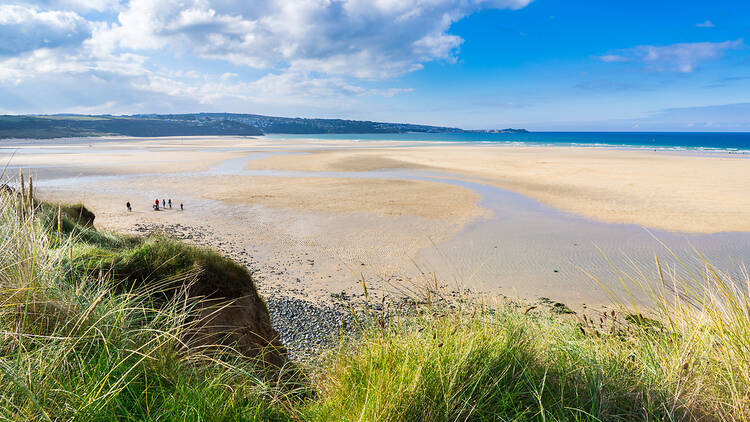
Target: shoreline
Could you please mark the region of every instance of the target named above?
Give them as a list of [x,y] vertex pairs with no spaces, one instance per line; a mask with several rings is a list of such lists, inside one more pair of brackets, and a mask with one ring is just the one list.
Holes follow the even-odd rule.
[[[427,144],[432,143],[439,145],[478,146],[484,145],[506,147],[549,147],[598,148],[624,150],[667,152],[674,151],[680,152],[715,153],[720,154],[724,153],[745,155],[750,154],[750,147],[740,148],[725,146],[652,144],[562,141],[558,142],[512,139],[508,140],[491,140],[429,139],[429,135],[450,137],[457,135],[499,135],[490,133],[434,134],[426,134],[419,132],[389,134],[371,133],[349,134],[287,134],[275,133],[262,135],[267,139],[306,141],[319,141],[392,142],[406,144],[410,142]],[[570,136],[581,135],[599,135],[603,136],[620,134],[633,135],[650,134],[658,136],[671,135],[697,135],[750,136],[749,132],[574,132],[532,131],[521,135],[525,136],[564,135]],[[516,136],[519,134],[498,134],[501,135]],[[410,139],[404,136],[415,136]]]
[[[156,139],[165,140],[197,140],[213,138],[248,140],[319,141],[342,141],[404,144],[405,147],[408,142],[423,144],[466,146],[529,147],[554,148],[587,148],[630,151],[679,152],[713,155],[750,155],[750,148],[722,147],[716,146],[640,144],[593,142],[555,142],[512,140],[447,140],[425,139],[357,139],[358,136],[379,136],[422,135],[423,131],[387,134],[379,133],[341,133],[295,134],[273,133],[258,135],[228,135],[218,136],[204,135],[145,137],[131,137],[119,135],[47,138],[42,139],[30,138],[0,138],[0,151],[12,148],[8,144],[25,144],[33,141],[37,145],[42,143],[70,145],[70,143],[133,141],[144,141]],[[575,132],[531,131],[524,135],[565,134],[646,134],[667,135],[671,134],[730,135],[750,135],[748,132]],[[449,133],[441,133],[440,135],[452,135]],[[462,135],[469,135],[474,133],[468,132]]]

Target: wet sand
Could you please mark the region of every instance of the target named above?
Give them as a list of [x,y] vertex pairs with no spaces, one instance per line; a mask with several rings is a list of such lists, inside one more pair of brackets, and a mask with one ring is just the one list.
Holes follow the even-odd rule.
[[[360,279],[366,279],[374,291],[410,289],[437,274],[454,292],[467,288],[495,297],[550,298],[578,307],[609,303],[605,289],[585,273],[617,289],[618,282],[609,262],[633,275],[632,262],[648,271],[655,254],[666,255],[652,234],[686,256],[693,245],[723,268],[738,268],[750,251],[750,195],[743,181],[750,171],[750,161],[720,155],[706,156],[673,152],[627,151],[601,148],[476,146],[455,144],[302,140],[259,139],[225,137],[54,141],[18,141],[0,150],[0,159],[6,161],[15,153],[10,165],[35,169],[40,196],[55,200],[82,201],[96,213],[98,228],[135,232],[144,225],[179,225],[202,229],[211,234],[200,242],[219,248],[254,269],[262,293],[270,295],[281,293],[323,301],[343,292],[350,296],[361,294]],[[154,198],[172,198],[174,209],[155,212],[150,209]],[[125,200],[135,204],[132,214],[124,210]],[[185,202],[185,212],[176,211]]]

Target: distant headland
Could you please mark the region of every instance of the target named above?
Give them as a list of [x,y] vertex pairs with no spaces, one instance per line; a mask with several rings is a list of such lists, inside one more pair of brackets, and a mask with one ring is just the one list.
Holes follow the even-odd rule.
[[184,136],[217,135],[254,136],[277,133],[302,134],[395,133],[527,133],[525,129],[464,130],[459,128],[400,123],[331,119],[278,117],[253,114],[219,113],[194,113],[190,114],[145,114],[116,116],[112,115],[90,115],[68,114],[44,115],[0,115],[0,139],[15,138],[49,138],[111,136],[115,135],[139,137],[160,136]]

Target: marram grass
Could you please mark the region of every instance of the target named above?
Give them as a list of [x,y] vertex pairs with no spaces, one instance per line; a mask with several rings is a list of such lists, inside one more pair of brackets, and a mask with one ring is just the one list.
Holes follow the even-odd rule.
[[623,301],[615,315],[600,317],[558,316],[509,307],[463,304],[457,308],[435,305],[418,307],[408,314],[359,311],[359,329],[318,360],[300,365],[302,373],[290,378],[264,373],[228,349],[219,356],[188,349],[179,339],[196,305],[179,294],[156,308],[144,299],[163,284],[173,285],[177,276],[189,284],[191,273],[174,267],[165,249],[143,261],[166,260],[165,280],[124,292],[112,290],[106,272],[81,271],[75,259],[90,247],[148,253],[142,241],[99,232],[79,224],[55,205],[21,205],[18,196],[1,194],[0,217],[0,420],[144,420],[167,421],[291,420],[402,421],[509,420],[750,420],[750,322],[747,286],[705,265],[689,279],[656,266],[655,274],[623,279],[628,285],[650,295],[653,305],[645,310]]
[[[395,320],[383,328],[374,328],[331,354],[317,381],[321,396],[312,406],[312,419],[323,420],[640,420],[748,420],[746,402],[733,402],[722,384],[734,375],[717,357],[707,358],[711,350],[689,356],[698,346],[695,338],[656,332],[648,328],[632,327],[614,334],[600,334],[550,315],[525,315],[514,308],[497,313],[435,313]],[[746,384],[734,386],[746,391]]]
[[[69,237],[58,240],[59,235],[43,224],[41,208],[21,208],[14,196],[4,195],[0,201],[0,351],[0,420],[199,420],[214,421],[237,420],[287,420],[283,395],[296,393],[293,389],[280,390],[253,366],[228,349],[220,357],[203,355],[200,350],[187,350],[178,333],[187,327],[197,304],[178,292],[170,302],[154,308],[146,298],[162,287],[159,282],[135,291],[115,293],[106,279],[87,279],[73,283],[67,275],[68,251],[74,248],[75,238]],[[190,283],[190,272],[182,276],[186,285]]]

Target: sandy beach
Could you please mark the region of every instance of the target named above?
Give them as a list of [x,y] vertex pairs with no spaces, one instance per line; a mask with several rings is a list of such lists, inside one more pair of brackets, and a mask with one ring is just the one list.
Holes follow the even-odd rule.
[[[468,288],[494,297],[553,298],[577,307],[609,303],[607,292],[589,278],[586,272],[606,282],[616,281],[608,261],[632,273],[631,263],[650,267],[655,253],[665,252],[653,236],[686,255],[693,246],[721,264],[737,264],[750,249],[750,190],[744,181],[750,176],[750,161],[736,155],[603,148],[533,147],[374,141],[220,137],[186,138],[14,141],[3,146],[0,157],[11,173],[23,168],[33,171],[41,197],[69,202],[82,201],[97,214],[97,227],[108,230],[142,232],[139,228],[178,225],[206,231],[201,242],[219,248],[252,268],[263,292],[280,292],[323,300],[342,291],[353,296],[361,292],[360,279],[365,278],[376,290],[407,289],[423,280],[438,276],[453,292]],[[172,199],[174,208],[155,213],[151,208],[154,198]],[[126,200],[135,205],[132,214],[124,210]],[[184,202],[185,212],[176,210]]]

